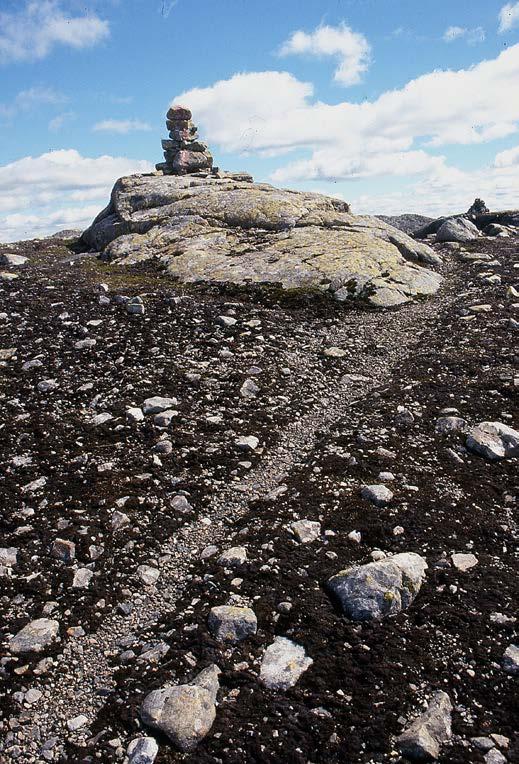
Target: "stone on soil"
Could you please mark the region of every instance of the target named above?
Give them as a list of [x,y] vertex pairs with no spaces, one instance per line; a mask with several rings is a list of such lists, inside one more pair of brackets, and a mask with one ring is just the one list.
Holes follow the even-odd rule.
[[503,667],[506,673],[513,675],[519,674],[519,645],[511,644],[506,648],[503,657]]
[[296,538],[299,542],[304,544],[313,542],[319,539],[321,534],[321,525],[318,521],[303,520],[292,522],[290,527]]
[[425,712],[416,719],[397,739],[397,746],[404,756],[414,761],[428,761],[435,760],[439,757],[442,744],[449,740],[452,734],[451,724],[452,704],[448,695],[444,691],[439,691],[434,695]]
[[469,450],[491,461],[496,461],[507,458],[519,456],[519,431],[516,430],[500,422],[483,422],[470,430],[466,440],[466,445]]
[[375,485],[366,485],[361,488],[361,496],[375,505],[379,507],[383,507],[389,504],[393,497],[393,492],[383,484],[377,484]]
[[218,606],[212,608],[209,614],[208,621],[209,630],[218,641],[234,644],[243,640],[250,636],[255,634],[257,630],[257,619],[253,610],[247,607]]
[[284,637],[278,636],[266,650],[262,659],[260,670],[260,679],[265,686],[270,689],[284,691],[294,686],[302,675],[313,663],[313,659],[307,656],[303,647]]
[[157,755],[159,750],[158,746],[154,738],[148,737],[140,737],[131,741],[126,752],[126,758],[124,764],[154,764]]
[[[189,684],[167,687],[155,690],[148,694],[141,705],[140,714],[143,723],[162,732],[183,752],[188,752],[194,750],[198,744],[209,732],[216,717],[215,700],[215,689],[217,692],[218,679],[214,680],[214,671],[210,676],[207,668]],[[200,686],[199,681],[204,685],[209,684],[210,690],[205,686]]]
[[461,217],[446,220],[439,228],[436,235],[438,242],[458,242],[462,243],[474,240],[481,235],[479,229],[468,219]]
[[402,553],[374,562],[352,567],[339,572],[328,580],[327,587],[338,601],[344,613],[354,621],[377,620],[396,614],[410,606],[421,588],[427,566],[426,560],[417,553]]
[[9,648],[12,653],[17,654],[22,654],[34,652],[39,653],[54,642],[58,638],[59,630],[59,625],[58,621],[46,618],[40,618],[32,621],[25,626],[15,635],[9,640]]

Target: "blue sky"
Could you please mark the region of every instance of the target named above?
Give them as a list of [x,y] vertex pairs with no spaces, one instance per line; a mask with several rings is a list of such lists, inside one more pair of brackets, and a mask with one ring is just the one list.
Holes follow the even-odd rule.
[[0,242],[40,235],[65,227],[83,227],[106,202],[112,182],[123,173],[151,170],[161,158],[160,137],[165,137],[164,114],[171,101],[180,100],[191,106],[203,137],[209,141],[218,165],[229,170],[249,169],[258,180],[339,195],[352,203],[354,211],[390,213],[412,211],[433,215],[465,209],[477,194],[494,206],[518,206],[519,176],[519,2],[480,0],[454,3],[443,0],[282,0],[200,0],[195,4],[186,0],[104,0],[88,3],[71,0],[0,0]]

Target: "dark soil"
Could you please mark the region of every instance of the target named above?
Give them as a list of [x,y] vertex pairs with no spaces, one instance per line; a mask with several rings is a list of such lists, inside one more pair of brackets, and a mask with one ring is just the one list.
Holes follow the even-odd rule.
[[[517,459],[491,463],[464,450],[464,435],[436,435],[435,423],[442,409],[454,406],[470,425],[490,419],[518,427],[517,333],[508,321],[519,314],[506,290],[519,282],[519,239],[482,240],[466,248],[494,256],[494,262],[471,263],[448,251],[444,292],[422,309],[413,340],[385,381],[344,409],[295,459],[280,481],[287,489],[275,498],[245,496],[246,512],[224,516],[225,547],[244,545],[250,561],[232,572],[196,555],[169,609],[130,635],[108,656],[116,686],[97,686],[98,708],[84,738],[66,733],[55,762],[119,761],[120,751],[141,728],[137,711],[145,693],[168,682],[187,680],[212,661],[223,669],[217,717],[210,734],[191,755],[178,754],[164,738],[156,762],[292,764],[397,761],[393,741],[436,689],[447,691],[454,705],[452,741],[441,752],[440,763],[484,762],[469,739],[494,733],[510,737],[507,761],[519,761],[517,681],[501,669],[502,652],[517,638]],[[1,517],[2,545],[20,548],[13,575],[2,579],[2,632],[7,636],[41,615],[44,602],[55,601],[63,641],[44,653],[57,659],[50,684],[33,673],[41,657],[5,660],[0,723],[11,735],[4,749],[5,760],[37,761],[28,731],[53,705],[67,661],[66,645],[78,641],[69,628],[81,626],[89,638],[137,588],[136,567],[160,561],[166,540],[210,512],[216,494],[228,491],[278,447],[290,422],[313,411],[324,411],[343,374],[363,372],[390,357],[408,307],[384,315],[297,294],[288,299],[273,292],[228,293],[218,289],[184,290],[148,266],[130,270],[107,266],[89,257],[74,258],[63,242],[24,242],[15,250],[31,259],[16,281],[2,284],[0,348],[17,347],[16,358],[0,367],[3,469],[0,484],[5,503]],[[338,613],[323,587],[329,576],[353,563],[369,561],[371,550],[418,552],[428,559],[427,580],[410,609],[380,623],[356,625]],[[302,644],[315,662],[291,691],[268,692],[257,680],[260,658],[276,634]],[[260,623],[257,636],[225,650],[207,632],[207,615],[211,606],[228,603],[231,594],[251,603]],[[151,451],[160,434],[149,417],[139,427],[126,421],[125,410],[153,395],[178,397],[178,423],[168,430],[174,451],[156,464]],[[48,552],[55,537],[73,539],[78,560],[96,572],[88,590],[70,588],[74,565],[57,562]],[[389,507],[377,509],[360,498],[360,485],[377,482],[380,471],[392,471],[394,498]],[[312,544],[297,544],[286,526],[299,518],[318,520],[331,534]],[[120,653],[131,648],[137,654],[156,641],[165,641],[170,649],[159,663],[121,662]],[[352,327],[345,359],[327,359],[321,352],[347,324]],[[51,700],[22,707],[13,693],[44,684]],[[113,296],[141,294],[147,309],[144,316],[129,316]],[[233,446],[237,435],[255,435],[261,440],[258,454],[242,454]],[[471,551],[479,565],[464,573],[451,566],[450,554]],[[113,534],[109,515],[120,498],[131,525]],[[171,497],[183,491],[194,509],[188,516],[170,510]],[[245,400],[238,392],[248,376],[261,386],[257,399]],[[403,428],[394,422],[399,405],[413,412],[414,424]],[[239,323],[223,330],[215,319],[230,310]],[[90,422],[94,415],[107,410],[115,419],[96,428]],[[35,493],[22,492],[24,485],[44,476],[47,484]],[[97,339],[94,348],[78,351],[73,343],[88,336]],[[59,387],[45,394],[36,387],[43,379],[56,379]],[[483,303],[492,307],[465,320],[469,306]],[[110,305],[99,305],[101,282],[109,286]],[[103,556],[92,565],[89,546],[104,545]],[[284,600],[294,603],[289,615],[280,615],[276,606]],[[23,371],[24,362],[39,357],[44,366]],[[502,283],[485,282],[484,273],[499,274]],[[362,533],[360,545],[347,538],[353,529]],[[503,626],[494,621],[495,612],[510,617]],[[394,454],[390,459],[376,451],[381,446]]]

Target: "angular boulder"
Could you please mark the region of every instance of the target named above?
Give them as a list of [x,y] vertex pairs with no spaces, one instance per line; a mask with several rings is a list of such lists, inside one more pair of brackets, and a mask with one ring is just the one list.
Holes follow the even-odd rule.
[[208,621],[209,630],[217,641],[235,644],[255,634],[257,630],[257,618],[253,610],[247,607],[225,606],[216,606],[211,609],[209,614]]
[[414,761],[429,761],[437,759],[440,754],[441,745],[451,737],[452,733],[451,722],[452,704],[448,695],[444,691],[439,691],[434,695],[425,712],[416,719],[397,739],[397,746],[405,757]]
[[153,691],[146,696],[140,708],[140,716],[144,724],[161,731],[183,752],[192,751],[209,732],[216,717],[215,701],[219,685],[218,680],[219,669],[214,665],[204,670],[189,684],[167,687]]
[[416,553],[401,553],[378,561],[345,569],[330,578],[327,583],[327,589],[335,597],[344,613],[354,621],[380,620],[385,617],[396,614],[410,606],[421,588],[427,566],[425,559]]
[[491,461],[497,461],[507,458],[519,456],[519,431],[512,428],[500,422],[482,422],[468,432],[466,441],[466,445],[469,450]]
[[40,653],[48,646],[52,644],[58,637],[59,631],[59,623],[55,620],[45,618],[41,618],[32,621],[25,626],[15,635],[10,640],[8,645],[11,652],[15,654]]
[[476,225],[466,218],[460,217],[458,218],[451,218],[442,223],[436,234],[437,241],[442,242],[457,242],[462,243],[474,240],[480,236],[480,232]]
[[[393,306],[402,304],[417,296],[434,294],[440,286],[441,276],[423,265],[435,265],[441,262],[439,256],[427,246],[376,218],[353,215],[345,202],[319,194],[278,189],[266,184],[253,183],[245,174],[201,172],[182,176],[155,174],[130,176],[119,179],[113,189],[110,203],[83,234],[82,244],[102,252],[103,258],[126,265],[155,258],[173,276],[183,283],[205,282],[238,285],[272,285],[286,290],[297,289],[327,293],[339,299],[359,298],[375,306]],[[203,155],[192,152],[189,162],[198,162]]]

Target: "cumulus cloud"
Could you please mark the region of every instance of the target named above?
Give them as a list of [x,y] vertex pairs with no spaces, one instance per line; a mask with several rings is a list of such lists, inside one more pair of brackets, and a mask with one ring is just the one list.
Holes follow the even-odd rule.
[[497,154],[494,161],[494,167],[498,168],[511,167],[519,165],[519,146],[503,151]]
[[0,63],[8,63],[44,59],[57,45],[66,46],[76,49],[82,49],[90,47],[109,37],[109,23],[93,14],[74,16],[62,10],[58,0],[28,0],[21,9],[15,12],[0,12]]
[[106,204],[112,185],[119,176],[139,172],[149,172],[154,168],[146,160],[133,160],[123,157],[102,156],[95,158],[82,157],[75,149],[65,149],[43,154],[37,157],[28,156],[0,167],[0,228],[2,241],[12,241],[51,233],[61,227],[85,227]]
[[138,120],[124,120],[108,119],[95,124],[92,129],[95,131],[114,132],[112,133],[126,134],[131,132],[144,131],[149,131],[153,129],[148,123]]
[[514,3],[506,3],[501,9],[499,15],[499,25],[498,29],[499,33],[504,33],[509,31],[519,25],[519,1]]
[[293,33],[283,44],[279,52],[281,56],[296,55],[306,55],[319,57],[330,56],[338,59],[338,65],[334,74],[334,79],[342,85],[347,86],[356,84],[360,82],[363,74],[369,67],[371,55],[371,48],[366,38],[363,34],[355,32],[344,23],[336,27],[325,25],[319,27],[309,34],[300,30]]
[[420,179],[394,192],[377,194],[364,194],[347,198],[354,212],[368,214],[398,214],[405,212],[424,214],[434,217],[460,212],[468,209],[476,195],[484,199],[488,206],[493,210],[515,208],[519,190],[519,174],[516,166],[507,168],[489,167],[467,172],[454,168],[442,167],[426,178]]
[[473,45],[484,41],[486,37],[485,30],[480,26],[473,28],[468,28],[457,26],[449,26],[442,37],[445,42],[452,42],[458,39],[464,38],[467,42],[467,43]]
[[313,87],[285,72],[274,71],[239,74],[206,88],[194,89],[180,95],[177,101],[189,103],[206,137],[226,151],[275,155],[283,155],[295,149],[310,156],[279,166],[273,177],[284,182],[312,180],[344,180],[381,175],[428,174],[445,166],[444,159],[430,151],[446,145],[465,145],[487,142],[514,133],[519,123],[519,100],[510,97],[519,81],[519,44],[502,52],[497,58],[483,61],[467,69],[435,71],[411,80],[401,88],[385,92],[375,100],[358,103],[345,101],[331,105],[314,99]]

